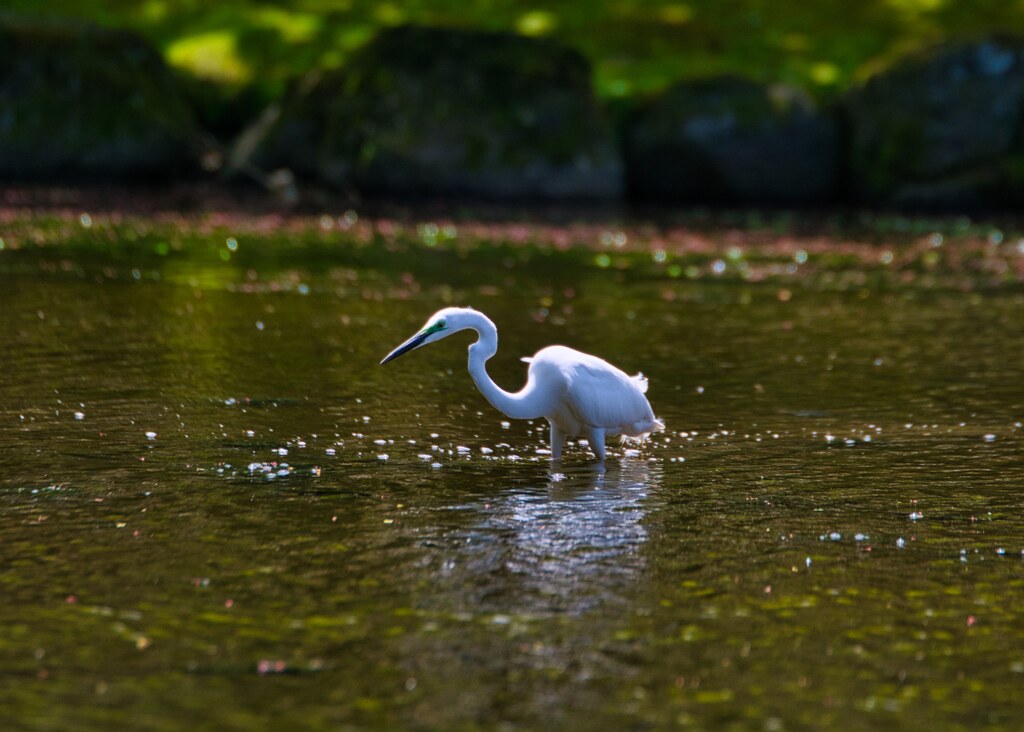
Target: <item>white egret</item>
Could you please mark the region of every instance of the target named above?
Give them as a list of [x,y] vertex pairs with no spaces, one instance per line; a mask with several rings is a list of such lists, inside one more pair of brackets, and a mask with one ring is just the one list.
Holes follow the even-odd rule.
[[486,370],[486,362],[497,352],[497,330],[493,322],[483,314],[471,308],[444,308],[430,317],[422,329],[382,359],[384,364],[410,351],[464,330],[474,330],[479,338],[469,346],[468,370],[477,387],[494,408],[513,419],[529,419],[546,418],[550,424],[551,459],[560,458],[566,436],[585,436],[598,459],[605,460],[605,437],[618,434],[642,439],[650,432],[663,429],[664,423],[655,417],[646,396],[647,380],[642,374],[630,376],[602,359],[564,346],[549,346],[522,360],[529,363],[527,383],[519,392],[505,392],[491,379]]

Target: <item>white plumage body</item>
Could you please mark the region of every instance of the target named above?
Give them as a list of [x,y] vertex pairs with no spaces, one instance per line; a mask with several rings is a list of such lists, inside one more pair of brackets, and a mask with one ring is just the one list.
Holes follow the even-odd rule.
[[545,392],[543,400],[550,405],[544,416],[568,437],[587,436],[596,428],[603,429],[606,436],[621,435],[640,437],[664,426],[656,419],[646,396],[647,382],[641,373],[632,377],[603,359],[563,346],[549,346],[539,351],[529,360],[528,385],[533,382],[538,390]]

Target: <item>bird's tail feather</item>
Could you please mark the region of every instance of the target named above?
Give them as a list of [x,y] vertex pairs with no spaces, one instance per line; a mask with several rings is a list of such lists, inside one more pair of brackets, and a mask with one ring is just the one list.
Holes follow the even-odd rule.
[[642,444],[652,432],[661,431],[665,429],[665,425],[662,419],[655,418],[652,423],[642,424],[638,423],[636,426],[638,434],[634,435],[624,434],[621,435],[622,444]]

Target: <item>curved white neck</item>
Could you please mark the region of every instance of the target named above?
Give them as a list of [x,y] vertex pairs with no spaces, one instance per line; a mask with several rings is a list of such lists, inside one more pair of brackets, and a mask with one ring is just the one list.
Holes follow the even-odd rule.
[[482,313],[474,312],[467,326],[478,334],[478,340],[469,346],[468,370],[475,384],[491,405],[507,416],[514,419],[533,419],[545,416],[543,406],[539,403],[541,395],[537,393],[532,378],[528,378],[526,385],[519,392],[511,393],[502,389],[491,379],[486,369],[486,362],[497,353],[497,330],[493,322]]

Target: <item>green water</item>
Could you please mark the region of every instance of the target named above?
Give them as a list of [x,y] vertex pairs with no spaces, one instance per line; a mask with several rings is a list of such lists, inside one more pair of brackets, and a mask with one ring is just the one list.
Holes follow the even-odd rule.
[[[690,281],[527,257],[382,248],[329,252],[244,242],[228,257],[198,236],[176,257],[163,245],[92,250],[70,235],[60,246],[0,250],[0,713],[5,729],[693,729],[1014,730],[1024,727],[1024,385],[1024,297],[1019,288],[857,287],[699,278]],[[546,423],[507,422],[478,395],[465,371],[467,337],[456,337],[380,368],[377,361],[444,304],[472,304],[497,322],[501,341],[490,372],[506,388],[518,388],[526,374],[519,357],[556,342],[589,351],[650,377],[649,399],[668,429],[634,455],[615,443],[605,471],[578,445],[555,467],[545,458]]]

